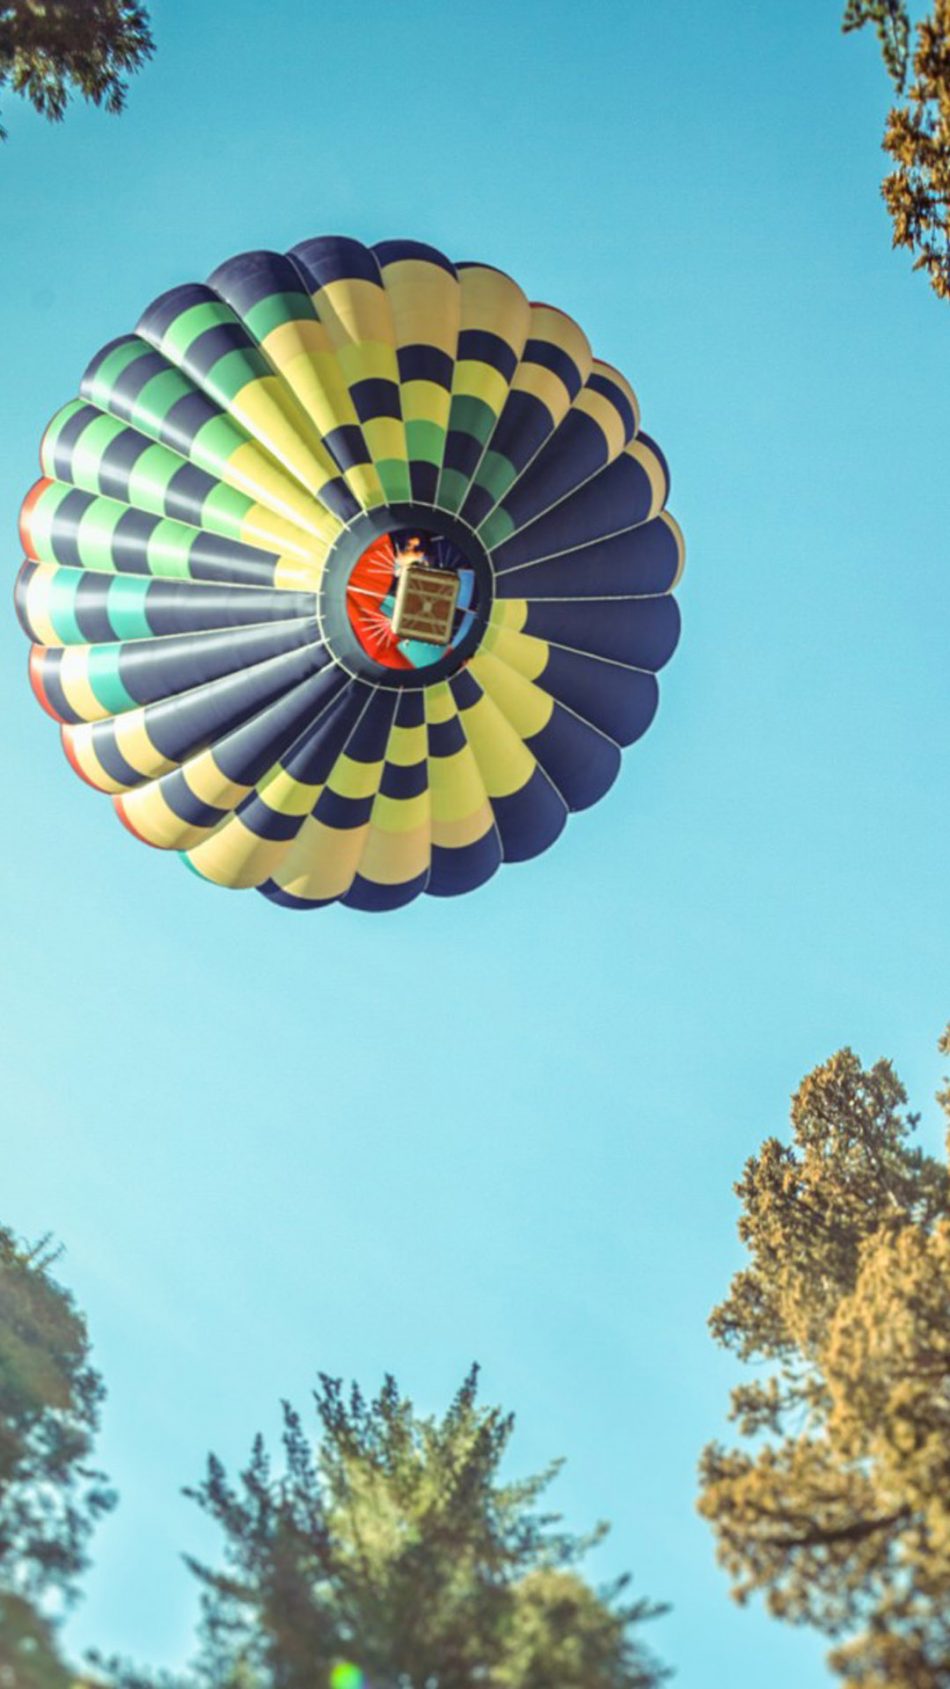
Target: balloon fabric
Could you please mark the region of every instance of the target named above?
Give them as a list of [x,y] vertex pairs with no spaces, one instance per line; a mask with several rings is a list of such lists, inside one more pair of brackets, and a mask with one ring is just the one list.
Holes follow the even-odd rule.
[[279,905],[305,910],[336,902],[373,912],[476,889],[504,862],[535,857],[555,841],[570,813],[596,803],[616,779],[623,749],[647,730],[658,704],[657,674],[676,646],[683,536],[665,507],[669,476],[661,451],[643,431],[629,382],[593,355],[582,329],[558,308],[530,302],[509,275],[481,263],[456,263],[420,242],[318,237],[285,254],[254,250],[223,263],[206,283],[174,287],[91,361],[77,397],[54,416],[41,444],[42,477],[24,500],[17,611],[32,644],[29,673],[37,699],[58,722],[72,768],[111,799],[126,827],[143,842],[178,853],[200,877],[224,887],[255,888]]

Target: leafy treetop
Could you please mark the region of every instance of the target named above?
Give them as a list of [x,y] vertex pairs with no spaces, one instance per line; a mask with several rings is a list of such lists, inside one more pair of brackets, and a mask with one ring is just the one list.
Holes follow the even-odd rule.
[[[27,99],[40,114],[55,122],[63,118],[72,91],[115,114],[124,108],[127,89],[126,75],[138,69],[155,50],[146,7],[135,0],[0,0],[0,87],[7,85]],[[0,139],[6,135],[0,126]]]
[[[950,0],[934,0],[933,11],[916,25],[916,45],[911,52],[911,21],[905,0],[848,0],[842,27],[847,31],[872,23],[878,32],[883,58],[901,101],[889,112],[882,145],[896,166],[882,183],[882,194],[891,217],[894,246],[905,248],[915,255],[914,268],[924,270],[937,297],[950,299]],[[912,69],[913,76],[909,88],[906,81]]]
[[910,46],[910,21],[905,0],[847,0],[841,29],[847,33],[871,24],[877,33],[883,59],[888,72],[898,91],[903,90],[907,72]]
[[52,1257],[44,1242],[32,1249],[22,1246],[10,1231],[0,1226],[0,1589],[29,1597],[52,1590],[69,1599],[75,1578],[85,1565],[85,1543],[96,1518],[113,1504],[101,1474],[89,1466],[103,1392],[99,1377],[90,1366],[87,1329],[69,1294],[51,1276]]

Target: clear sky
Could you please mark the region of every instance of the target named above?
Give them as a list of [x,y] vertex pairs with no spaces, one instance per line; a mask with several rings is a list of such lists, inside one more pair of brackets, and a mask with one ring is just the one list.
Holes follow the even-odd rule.
[[100,1453],[123,1499],[95,1541],[95,1565],[70,1638],[171,1665],[187,1656],[196,1595],[178,1552],[213,1547],[179,1485],[196,1480],[210,1446],[234,1463],[259,1427],[274,1434],[280,1395],[303,1404],[317,1367],[373,1384],[389,1368],[424,1407],[442,1407],[472,1358],[482,1361],[486,1396],[518,1411],[517,1465],[568,1457],[555,1494],[573,1524],[615,1521],[599,1570],[634,1569],[639,1589],[674,1604],[651,1638],[690,1689],[796,1689],[821,1677],[821,1644],[731,1604],[694,1505],[696,1455],[720,1422],[733,1367],[708,1342],[704,1317],[740,1261],[731,1183],[764,1135],[782,1131],[799,1076],[841,1044],[895,1057],[924,1112],[924,1141],[938,1146],[936,1039],[948,1013],[946,836],[950,312],[889,248],[879,141],[889,90],[871,38],[839,36],[840,0],[593,0],[593,4],[360,0],[156,0],[157,53],[120,120],[79,108],[53,129],[8,97],[0,176],[4,342],[0,506],[11,584],[20,560],[14,524],[44,426],[101,343],[131,327],[150,298],[249,246],[285,247],[315,233],[418,238],[511,271],[528,293],[576,314],[598,353],[628,374],[673,469],[672,508],[687,534],[683,643],[662,680],[660,715],[610,795],[539,861],[509,868],[469,899],[421,900],[397,915],[288,914],[253,894],[219,892],[126,835],[105,800],[74,778],[25,681],[26,644],[10,613],[3,620],[4,1136],[0,1219],[30,1236],[51,1229],[67,1249],[61,1271],[86,1310],[109,1393]]

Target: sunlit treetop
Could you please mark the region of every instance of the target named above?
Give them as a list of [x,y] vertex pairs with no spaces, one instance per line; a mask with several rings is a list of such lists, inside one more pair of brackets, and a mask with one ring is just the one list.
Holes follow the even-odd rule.
[[[761,1591],[775,1617],[813,1624],[837,1641],[829,1662],[852,1689],[946,1689],[950,1671],[950,1180],[946,1164],[911,1143],[918,1118],[907,1113],[907,1095],[888,1061],[866,1068],[846,1049],[807,1076],[793,1099],[791,1145],[770,1137],[748,1164],[736,1190],[743,1204],[739,1230],[750,1256],[710,1321],[714,1336],[743,1360],[769,1369],[733,1392],[732,1418],[751,1449],[710,1445],[702,1456],[700,1509],[713,1525],[720,1557],[740,1602]],[[950,1089],[939,1098],[950,1119]]]
[[884,63],[898,91],[903,89],[907,71],[910,47],[910,23],[905,0],[847,0],[842,26],[846,33],[871,25],[876,30]]
[[871,23],[877,31],[884,63],[902,101],[890,110],[882,145],[897,166],[882,183],[882,194],[892,220],[893,244],[915,254],[914,269],[924,269],[938,298],[950,299],[950,0],[934,0],[933,11],[916,25],[916,46],[911,51],[911,21],[905,0],[848,0],[843,25],[847,32]]

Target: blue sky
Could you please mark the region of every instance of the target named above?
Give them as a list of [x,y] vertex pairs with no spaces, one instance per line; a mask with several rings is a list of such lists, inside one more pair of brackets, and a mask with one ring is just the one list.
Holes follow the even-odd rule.
[[0,1027],[6,1080],[1,1219],[28,1235],[54,1230],[110,1388],[100,1453],[123,1497],[101,1534],[71,1638],[172,1666],[187,1656],[196,1595],[177,1553],[214,1547],[193,1507],[178,1496],[212,1447],[234,1463],[259,1427],[274,1434],[280,1395],[303,1403],[317,1367],[373,1384],[388,1367],[426,1408],[443,1405],[472,1358],[482,1361],[486,1395],[517,1410],[516,1463],[524,1470],[567,1456],[555,1495],[573,1524],[614,1520],[598,1570],[634,1569],[639,1589],[674,1603],[651,1640],[696,1689],[794,1689],[820,1675],[821,1643],[732,1606],[694,1505],[697,1451],[719,1428],[733,1368],[708,1342],[704,1318],[740,1261],[731,1183],[763,1136],[784,1129],[788,1096],[802,1074],[840,1044],[894,1057],[924,1111],[923,1140],[938,1147],[936,1038],[948,1013],[946,852],[948,313],[890,244],[877,188],[888,86],[870,39],[840,37],[836,0],[543,4],[288,0],[157,0],[155,62],[135,82],[122,120],[78,109],[53,129],[7,98],[0,180],[6,238],[0,290],[6,331],[0,505],[13,583],[18,502],[35,477],[39,434],[100,344],[130,327],[151,297],[249,246],[285,247],[318,232],[414,237],[509,270],[530,294],[576,314],[598,353],[628,373],[673,469],[672,508],[688,536],[683,643],[663,679],[660,715],[609,796],[539,861],[507,869],[477,895],[375,918],[336,909],[298,918],[253,895],[219,892],[127,837],[103,800],[73,777],[25,681],[26,644],[9,613],[1,625],[6,825],[0,871],[7,964]]

